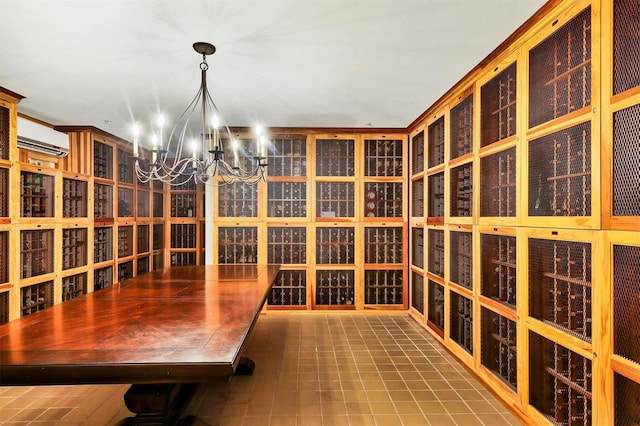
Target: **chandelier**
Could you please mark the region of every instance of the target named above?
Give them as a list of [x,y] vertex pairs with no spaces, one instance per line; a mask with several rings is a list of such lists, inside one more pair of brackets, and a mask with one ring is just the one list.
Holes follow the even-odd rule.
[[[141,157],[139,149],[140,135],[138,124],[134,125],[133,152],[137,177],[143,183],[153,180],[163,182],[173,186],[183,185],[193,179],[197,183],[212,183],[220,185],[236,182],[256,183],[265,179],[267,140],[259,125],[255,130],[256,142],[251,147],[243,146],[234,137],[227,125],[220,126],[221,115],[208,90],[206,74],[209,67],[206,60],[207,56],[216,52],[215,46],[206,42],[196,42],[192,45],[196,52],[202,55],[201,69],[201,84],[194,98],[182,114],[170,132],[166,144],[163,138],[164,117],[160,116],[157,122],[156,133],[151,136],[151,149],[147,151],[152,158]],[[220,177],[216,180],[212,179],[216,176]]]

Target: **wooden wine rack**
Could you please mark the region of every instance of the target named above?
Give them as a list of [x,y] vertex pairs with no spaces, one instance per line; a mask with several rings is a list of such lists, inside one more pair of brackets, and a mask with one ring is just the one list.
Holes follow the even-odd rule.
[[133,225],[127,225],[125,226],[119,226],[118,229],[118,251],[117,249],[118,258],[123,258],[131,256],[134,254],[134,229]]
[[285,264],[301,264],[303,265],[307,263],[307,254],[306,250],[307,234],[305,227],[269,227],[267,230],[267,255],[268,263]]
[[114,271],[113,266],[103,267],[105,268],[94,269],[94,291],[100,290],[109,287],[113,285],[114,279]]
[[62,269],[64,270],[76,268],[86,265],[88,260],[87,257],[88,249],[88,232],[86,228],[71,228],[62,230]]
[[109,219],[113,220],[114,215],[113,202],[113,186],[105,184],[95,183],[94,186],[94,217],[97,219]]
[[47,274],[53,272],[53,230],[25,230],[20,232],[22,265],[21,278],[24,279],[39,275]]
[[517,104],[516,100],[517,90],[517,69],[515,61],[499,73],[481,87],[481,135],[480,146],[484,147],[496,142],[504,140],[515,135],[516,131]]
[[592,361],[564,347],[530,331],[530,367],[529,384],[530,402],[551,424],[592,424]]
[[63,178],[63,217],[70,218],[87,217],[88,213],[88,185],[87,181],[67,178]]
[[145,190],[138,190],[136,194],[136,203],[137,201],[136,216],[139,217],[150,217],[150,196],[149,191]]
[[333,269],[331,270],[316,270],[316,282],[315,287],[316,291],[315,302],[315,306],[334,306],[353,307],[355,303],[355,276],[353,270],[339,269]]
[[278,274],[274,282],[271,293],[268,299],[268,305],[282,307],[290,306],[303,307],[307,305],[307,289],[306,270],[286,270],[281,269]]
[[83,295],[87,293],[87,272],[82,273],[62,278],[62,300],[63,302],[71,300]]
[[237,182],[218,187],[218,195],[219,199],[218,208],[218,215],[221,217],[258,217],[258,197],[257,186],[246,183]]
[[23,317],[37,312],[47,308],[53,305],[53,297],[54,293],[53,286],[53,280],[41,283],[32,285],[21,288],[21,316]]
[[118,206],[117,210],[118,214],[118,217],[134,217],[134,190],[131,188],[122,187],[118,187],[117,191],[118,195]]
[[137,254],[149,253],[150,241],[149,225],[137,225]]
[[481,363],[487,368],[497,377],[509,386],[512,390],[517,391],[517,387],[518,383],[517,378],[518,360],[517,353],[517,329],[516,322],[495,312],[483,306],[481,310],[482,314],[481,321],[482,326]]
[[307,217],[307,186],[306,182],[281,182],[268,182],[268,216],[271,218],[284,218]]
[[21,201],[22,205],[21,212],[21,217],[54,217],[54,201],[55,197],[54,190],[54,177],[52,176],[39,173],[25,172],[21,172]]
[[99,263],[109,261],[113,259],[113,227],[101,227],[94,229],[94,263]]
[[0,288],[4,284],[9,283],[9,231],[0,231]]
[[450,297],[450,317],[448,322],[450,325],[450,335],[451,339],[461,346],[465,350],[471,354],[473,353],[473,301],[455,292],[451,292]]
[[462,101],[451,109],[450,116],[450,159],[452,160],[465,155],[471,153],[473,149],[473,95],[469,95]]
[[481,294],[486,297],[512,308],[515,308],[517,300],[517,262],[516,258],[517,248],[515,236],[503,235],[493,235],[484,233],[480,235],[481,269]]
[[424,305],[425,307],[424,298],[424,280],[423,276],[412,270],[411,275],[411,307],[424,316]]

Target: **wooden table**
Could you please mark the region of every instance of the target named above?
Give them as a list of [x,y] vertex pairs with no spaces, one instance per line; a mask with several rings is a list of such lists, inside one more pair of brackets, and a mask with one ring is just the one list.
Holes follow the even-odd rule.
[[243,373],[251,374],[251,362],[243,363],[242,350],[271,288],[279,269],[277,265],[218,265],[173,267],[143,275],[118,284],[0,326],[0,385],[86,384],[121,383],[141,384],[130,389],[127,405],[132,411],[142,413],[136,405],[145,404],[132,395],[136,388],[147,394],[151,389],[171,388],[170,393],[175,393],[174,385],[180,383],[199,383],[231,375],[244,365]]

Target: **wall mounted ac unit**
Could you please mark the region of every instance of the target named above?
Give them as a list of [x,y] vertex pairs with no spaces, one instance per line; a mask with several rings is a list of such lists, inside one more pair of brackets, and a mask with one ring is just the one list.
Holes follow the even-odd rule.
[[38,152],[57,157],[63,157],[69,154],[69,139],[66,133],[60,132],[35,122],[19,117],[18,118],[18,148],[25,149]]

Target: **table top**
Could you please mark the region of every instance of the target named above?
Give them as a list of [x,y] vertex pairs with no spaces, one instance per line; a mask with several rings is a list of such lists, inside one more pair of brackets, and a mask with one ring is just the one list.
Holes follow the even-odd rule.
[[173,267],[136,277],[113,286],[46,309],[42,311],[0,326],[0,385],[74,384],[89,383],[164,383],[205,382],[215,377],[231,375],[238,363],[247,337],[259,315],[279,269],[278,265],[216,265]]

